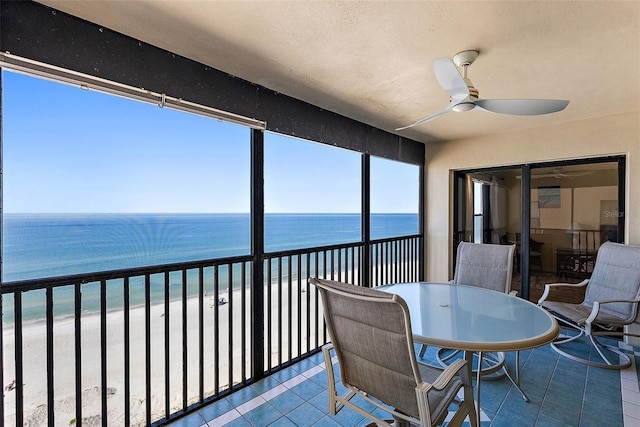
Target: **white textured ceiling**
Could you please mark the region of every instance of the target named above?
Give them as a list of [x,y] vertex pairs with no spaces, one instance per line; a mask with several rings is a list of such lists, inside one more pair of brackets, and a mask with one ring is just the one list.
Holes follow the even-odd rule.
[[[277,91],[380,128],[422,141],[451,140],[640,110],[640,2],[631,1],[328,1],[131,0],[127,1],[41,0],[42,3]],[[527,117],[509,116],[475,110],[467,113],[451,113],[413,129],[397,132],[393,129],[439,111],[448,104],[448,94],[436,83],[431,62],[436,57],[450,57],[464,49],[478,49],[481,55],[470,68],[469,77],[480,92],[480,98],[550,98],[571,100],[566,110],[555,114]]]

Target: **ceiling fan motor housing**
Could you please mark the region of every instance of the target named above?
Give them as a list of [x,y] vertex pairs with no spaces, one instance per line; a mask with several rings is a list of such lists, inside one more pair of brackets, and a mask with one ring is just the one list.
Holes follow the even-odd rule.
[[470,65],[478,58],[479,52],[475,50],[466,50],[458,53],[453,56],[453,61],[457,66],[461,67],[465,67]]

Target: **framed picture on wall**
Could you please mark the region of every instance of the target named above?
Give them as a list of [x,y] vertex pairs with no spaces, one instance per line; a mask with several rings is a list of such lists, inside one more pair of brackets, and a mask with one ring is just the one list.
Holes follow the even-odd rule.
[[538,187],[538,204],[540,209],[547,208],[561,208],[560,186],[549,186],[547,187]]

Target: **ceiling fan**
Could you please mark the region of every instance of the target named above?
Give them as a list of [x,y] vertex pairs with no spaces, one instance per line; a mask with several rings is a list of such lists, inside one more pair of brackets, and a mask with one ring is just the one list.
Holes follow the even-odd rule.
[[[555,169],[549,173],[535,174],[531,173],[531,179],[548,178],[563,179],[565,178],[572,179],[575,177],[589,175],[593,173],[593,171],[584,171],[568,172],[564,172],[560,169]],[[521,175],[517,175],[515,179],[521,179]]]
[[[436,58],[433,62],[434,71],[437,81],[450,96],[450,102],[448,106],[439,112],[427,117],[407,126],[396,128],[396,131],[407,129],[427,122],[451,111],[460,112],[470,111],[475,108],[496,113],[524,116],[546,114],[561,111],[568,105],[569,101],[565,100],[541,99],[478,99],[479,93],[467,76],[467,68],[478,58],[479,52],[474,50],[468,50],[457,53],[452,60],[448,58]],[[458,71],[457,66],[463,69],[463,77]]]

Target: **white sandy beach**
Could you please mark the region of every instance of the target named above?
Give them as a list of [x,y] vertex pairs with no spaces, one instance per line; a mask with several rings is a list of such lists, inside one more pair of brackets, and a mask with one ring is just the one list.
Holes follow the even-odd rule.
[[[218,389],[225,390],[229,383],[229,347],[228,324],[233,321],[233,383],[242,381],[241,350],[241,292],[237,289],[233,294],[233,314],[229,315],[230,304],[218,305],[212,294],[204,297],[204,398],[215,394],[214,361],[214,314],[217,308],[219,315],[219,357],[217,364],[219,370]],[[311,336],[306,335],[307,285],[304,281],[300,289],[295,280],[291,290],[292,299],[288,300],[288,284],[283,282],[279,299],[277,283],[271,286],[271,367],[278,364],[278,342],[281,341],[283,362],[298,355],[297,332],[298,294],[300,294],[302,321],[302,353],[307,352],[307,340],[311,340],[311,348],[315,348],[315,332],[320,329],[319,343],[323,342],[321,314],[319,327],[315,325],[315,311],[322,311],[315,303],[315,289],[310,288]],[[47,425],[46,325],[43,320],[23,325],[24,407],[25,426]],[[67,426],[75,421],[75,346],[74,321],[72,317],[54,319],[54,376],[56,425]],[[96,313],[86,313],[82,318],[82,425],[101,425],[100,334],[100,316]],[[107,367],[108,425],[124,425],[124,311],[112,311],[107,314]],[[130,343],[131,425],[144,425],[146,417],[145,394],[145,307],[135,307],[130,310]],[[151,393],[152,421],[163,418],[165,414],[165,321],[164,304],[151,305]],[[170,344],[170,412],[179,411],[183,406],[182,301],[170,302],[169,316]],[[187,299],[187,366],[188,404],[196,403],[199,392],[199,341],[198,318],[199,301],[197,297]],[[4,325],[4,384],[15,378],[14,353],[14,331],[12,325]],[[247,289],[245,326],[247,351],[244,375],[250,378],[250,294]],[[5,392],[5,426],[15,426],[15,390]],[[292,314],[292,354],[288,354],[289,308]],[[229,294],[220,292],[219,298],[229,301]],[[281,317],[278,312],[278,299],[282,301]]]
[[[24,421],[27,426],[46,425],[47,374],[46,369],[46,326],[44,320],[23,325],[24,390],[25,402]],[[73,317],[54,319],[54,372],[56,425],[68,426],[75,418],[75,338]],[[99,425],[101,417],[100,336],[100,317],[96,312],[82,316],[82,401],[84,425]],[[107,313],[107,338],[108,420],[110,425],[124,425],[124,317],[122,311]],[[229,382],[229,342],[228,329],[230,304],[218,305],[210,295],[204,298],[204,382],[205,398],[214,393],[214,313],[217,306],[219,313],[219,390],[225,390]],[[144,425],[146,417],[145,394],[145,311],[143,306],[130,309],[130,327],[131,417],[132,425]],[[151,306],[151,391],[152,421],[164,417],[165,403],[165,328],[164,303]],[[171,301],[169,310],[170,328],[170,411],[175,412],[183,407],[182,301]],[[196,402],[199,394],[199,361],[198,298],[189,298],[187,304],[187,364],[188,404]],[[234,382],[242,381],[241,353],[241,292],[233,291],[233,335]],[[277,286],[271,290],[274,301],[272,308],[272,350],[277,352],[277,342],[280,337],[286,350],[288,343],[287,311],[283,313],[283,326],[278,325],[277,305]],[[14,355],[14,328],[7,325],[4,331],[4,372],[5,384],[15,378]],[[5,426],[15,425],[15,391],[5,391]],[[247,316],[245,320],[247,348],[250,348],[249,291],[246,295]],[[282,299],[284,310],[288,308],[287,287],[284,283]],[[250,354],[246,354],[245,376],[250,377]],[[297,314],[297,297],[291,300],[293,312]],[[220,293],[220,298],[230,301],[227,293]],[[303,310],[306,314],[306,298],[302,298]],[[297,356],[297,344],[293,344],[293,356]],[[277,354],[272,355],[272,364],[277,363]],[[297,341],[297,331],[293,330],[293,338]],[[303,344],[306,350],[306,335]],[[276,334],[280,329],[282,336]]]

